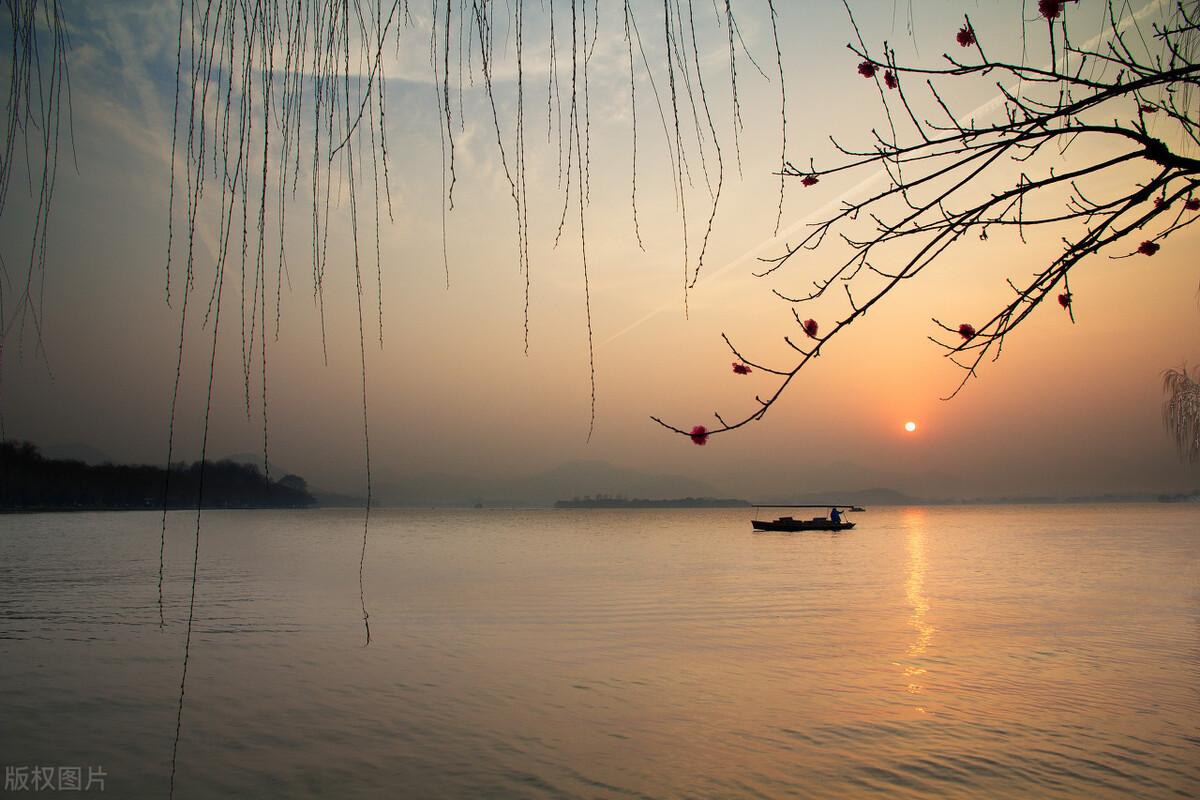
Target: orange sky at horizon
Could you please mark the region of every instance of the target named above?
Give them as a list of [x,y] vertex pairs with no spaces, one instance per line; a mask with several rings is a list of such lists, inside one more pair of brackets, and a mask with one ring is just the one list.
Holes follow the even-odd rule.
[[[1061,230],[964,242],[831,342],[762,421],[696,446],[650,422],[651,414],[683,427],[742,417],[774,386],[768,374],[735,375],[723,331],[747,357],[771,366],[791,366],[783,335],[804,339],[787,305],[770,292],[804,292],[839,252],[836,245],[803,256],[771,278],[755,278],[756,257],[776,255],[813,216],[862,188],[865,173],[806,187],[790,182],[780,238],[774,238],[779,134],[774,88],[745,67],[740,180],[731,141],[725,142],[723,198],[699,278],[684,307],[682,237],[659,120],[639,104],[639,220],[645,251],[632,233],[627,73],[620,72],[623,41],[599,45],[592,110],[593,164],[587,247],[597,392],[595,431],[587,442],[591,393],[577,218],[554,247],[562,201],[553,146],[545,147],[545,86],[529,105],[530,153],[530,349],[524,354],[524,279],[518,269],[512,207],[481,92],[470,91],[449,240],[449,289],[441,258],[439,141],[432,87],[415,79],[388,83],[395,222],[381,224],[383,347],[378,343],[373,226],[359,228],[367,286],[365,305],[372,465],[381,484],[423,471],[496,476],[534,473],[574,459],[597,459],[646,472],[688,474],[732,497],[886,486],[926,497],[1195,490],[1200,471],[1179,461],[1159,419],[1161,371],[1200,360],[1200,274],[1196,269],[1197,236],[1190,227],[1168,238],[1154,257],[1109,258],[1136,248],[1136,240],[1090,257],[1070,274],[1076,324],[1054,303],[1041,306],[957,398],[943,402],[962,375],[926,337],[940,333],[930,320],[982,323],[1008,298],[1007,277],[1019,282],[1059,251]],[[175,35],[163,42],[161,8],[148,2],[144,15],[83,11],[73,75],[80,171],[60,174],[47,276],[46,363],[14,345],[5,348],[3,402],[6,435],[45,445],[86,442],[123,461],[162,461],[165,448],[179,312],[163,303],[172,84],[160,71]],[[330,490],[362,493],[362,424],[354,277],[344,262],[350,236],[344,212],[334,215],[330,246],[339,267],[324,286],[328,365],[324,364],[304,208],[299,201],[290,213],[280,339],[268,341],[270,459]],[[789,84],[788,158],[830,164],[829,133],[860,145],[880,118],[876,89],[855,74],[844,8],[832,3],[815,9],[779,8],[784,40],[811,43],[784,52]],[[263,424],[256,382],[245,410],[236,273],[231,273],[217,365],[209,455],[261,451]],[[197,458],[212,328],[201,328],[198,312],[190,327],[176,426],[178,458]],[[917,4],[918,57],[932,61],[961,24],[959,15]],[[893,28],[890,3],[856,4],[856,17],[870,43],[905,35]],[[688,196],[691,269],[708,216],[698,162]],[[714,115],[723,139],[731,130],[728,107],[718,47],[712,51]],[[827,330],[846,306],[840,293],[799,307]],[[144,34],[151,45],[115,66],[100,45]],[[1001,8],[969,7],[980,33],[1017,22]],[[748,15],[742,32],[755,54],[768,52],[770,26]],[[18,205],[4,220],[4,240],[15,241],[30,210]],[[200,258],[194,304],[207,303],[212,259]],[[966,112],[989,98],[965,94],[958,103]],[[1137,180],[1140,166],[1115,178]]]

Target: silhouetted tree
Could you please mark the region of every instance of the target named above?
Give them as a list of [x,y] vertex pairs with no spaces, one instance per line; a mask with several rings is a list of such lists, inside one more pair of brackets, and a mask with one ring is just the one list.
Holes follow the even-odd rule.
[[[79,461],[45,459],[30,442],[0,442],[0,510],[15,511],[32,510],[196,508],[202,502],[204,508],[295,508],[311,506],[315,503],[302,478],[292,475],[273,483],[254,466],[227,461],[171,465],[170,492],[163,497],[164,469],[155,466],[106,464],[91,466]],[[201,502],[200,483],[203,470],[205,486]]]
[[1182,458],[1189,463],[1200,461],[1200,369],[1195,377],[1190,376],[1185,368],[1165,370],[1163,377],[1163,386],[1164,396],[1162,410],[1163,423],[1173,440]]

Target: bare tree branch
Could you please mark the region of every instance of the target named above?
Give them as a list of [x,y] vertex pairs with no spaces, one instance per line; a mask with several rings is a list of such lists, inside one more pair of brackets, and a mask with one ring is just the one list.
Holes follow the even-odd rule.
[[[1027,230],[1049,227],[1062,230],[1062,252],[1046,259],[1030,279],[1008,281],[1009,295],[985,322],[934,323],[938,333],[930,337],[964,373],[948,398],[960,392],[986,361],[1000,357],[1007,338],[1050,296],[1074,320],[1068,274],[1085,259],[1103,251],[1115,259],[1152,257],[1168,237],[1200,217],[1200,163],[1189,146],[1200,142],[1200,124],[1194,103],[1179,102],[1200,82],[1195,4],[1164,11],[1147,38],[1137,17],[1123,19],[1110,4],[1108,40],[1080,48],[1070,42],[1063,2],[1041,3],[1051,53],[1044,65],[989,60],[968,17],[955,38],[971,59],[945,55],[941,66],[900,63],[885,42],[878,54],[871,52],[850,15],[857,41],[849,45],[861,75],[876,82],[887,122],[886,134],[873,130],[870,145],[855,148],[832,142],[845,159],[828,167],[801,169],[786,161],[782,174],[811,189],[826,178],[853,171],[882,173],[886,185],[862,199],[844,199],[839,209],[777,255],[760,259],[766,266],[756,276],[777,279],[804,254],[820,254],[840,243],[850,254],[810,281],[814,289],[800,297],[773,287],[772,294],[791,305],[794,318],[814,344],[806,348],[783,336],[796,358],[789,363],[755,367],[777,378],[772,392],[739,415],[719,416],[720,426],[704,430],[704,439],[761,420],[810,362],[846,328],[888,297],[897,286],[935,265],[969,232],[986,241],[991,230],[1015,230],[1023,242]],[[982,121],[958,112],[947,102],[948,88],[964,85],[995,95],[1001,104],[995,121]],[[796,308],[824,296],[837,283],[844,287],[847,310],[823,332]],[[673,432],[695,438],[694,429],[651,418]],[[920,98],[904,89],[911,85],[928,89],[928,113]],[[1143,170],[1141,182],[1129,184],[1130,168]],[[1146,117],[1158,115],[1152,136]],[[897,123],[906,120],[908,133],[897,132]]]

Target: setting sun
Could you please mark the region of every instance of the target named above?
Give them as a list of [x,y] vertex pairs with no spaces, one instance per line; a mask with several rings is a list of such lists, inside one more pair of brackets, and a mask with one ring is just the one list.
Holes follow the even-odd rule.
[[917,427],[916,423],[912,421],[909,421],[904,424],[904,429],[908,432],[914,432]]

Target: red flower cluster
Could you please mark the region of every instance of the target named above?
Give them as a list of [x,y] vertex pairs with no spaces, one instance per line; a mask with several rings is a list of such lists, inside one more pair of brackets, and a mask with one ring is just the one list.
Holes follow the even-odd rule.
[[1164,198],[1160,197],[1156,197],[1154,200],[1154,205],[1156,208],[1160,208],[1166,205]]
[[968,341],[975,337],[976,331],[972,325],[968,323],[962,323],[958,329],[959,335],[966,341]]
[[957,33],[956,38],[959,45],[963,47],[967,47],[976,44],[976,38],[973,30],[969,25],[965,24]]
[[1190,211],[1200,210],[1200,198],[1189,198],[1185,203],[1185,208]]
[[803,322],[802,327],[805,333],[811,338],[816,338],[818,330],[818,323],[812,319],[808,319]]
[[1158,111],[1158,107],[1148,104],[1139,104],[1139,110],[1144,114],[1153,114]]
[[896,89],[898,86],[898,81],[894,73],[890,70],[886,70],[883,77],[885,85],[890,89]]
[[705,426],[699,425],[693,428],[690,434],[690,438],[694,444],[702,446],[705,445],[708,437],[708,432]]
[[1038,6],[1039,12],[1042,16],[1049,20],[1057,19],[1063,11],[1064,0],[1039,0]]
[[1139,246],[1137,250],[1138,253],[1148,256],[1152,256],[1160,249],[1160,245],[1154,242],[1148,240],[1142,242]]
[[874,77],[877,71],[877,66],[869,61],[863,61],[858,66],[857,70],[860,75],[866,78],[870,78]]
[[1070,292],[1065,292],[1058,295],[1058,301],[1061,307],[1067,310],[1070,306],[1072,301],[1072,296]]
[[747,365],[737,362],[732,363],[732,369],[735,374],[743,375],[750,374],[751,370]]
[[810,175],[805,175],[801,182],[803,186],[810,187],[818,183],[819,179],[814,175],[808,174]]

